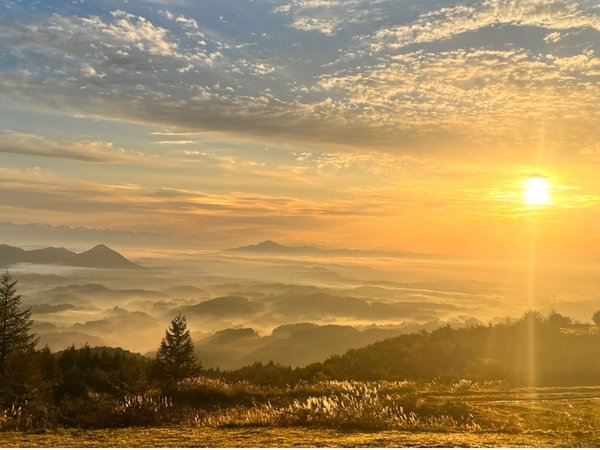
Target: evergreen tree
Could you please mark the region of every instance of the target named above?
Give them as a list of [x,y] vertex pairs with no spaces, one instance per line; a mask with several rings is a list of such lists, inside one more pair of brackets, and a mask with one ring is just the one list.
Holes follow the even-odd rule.
[[30,308],[23,310],[21,306],[21,295],[16,295],[16,287],[17,281],[13,281],[12,277],[7,270],[0,277],[0,374],[4,374],[7,361],[12,354],[27,354],[33,352],[38,341],[38,338],[29,332],[32,324]]
[[598,310],[594,312],[592,316],[592,319],[595,325],[600,328],[600,310]]
[[197,375],[201,367],[195,357],[193,343],[187,326],[185,317],[179,314],[172,321],[166,332],[165,336],[162,340],[157,354],[153,364],[153,376],[164,386],[169,387],[183,379]]

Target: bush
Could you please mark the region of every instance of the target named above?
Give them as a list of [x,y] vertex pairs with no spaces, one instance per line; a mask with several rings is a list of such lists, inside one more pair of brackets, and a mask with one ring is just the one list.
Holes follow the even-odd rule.
[[25,402],[22,404],[14,403],[9,407],[0,411],[0,431],[28,431],[48,428],[55,425],[55,414],[44,403],[36,402]]
[[58,420],[61,426],[87,429],[98,428],[108,428],[116,425],[115,414],[118,404],[116,400],[107,396],[98,394],[90,394],[86,397],[66,398],[61,400],[59,404],[59,413]]
[[179,382],[174,390],[168,392],[169,395],[177,405],[184,405],[199,408],[207,408],[219,406],[227,406],[237,404],[245,404],[249,405],[266,400],[282,393],[282,389],[255,385],[251,383],[244,381],[233,382],[229,383],[222,380],[203,377],[187,378]]
[[157,397],[149,395],[127,396],[120,401],[115,400],[109,396],[100,394],[91,394],[87,397],[68,398],[61,401],[59,421],[62,426],[88,429],[93,428],[113,428],[143,426],[154,426],[169,425],[177,423],[179,417],[170,400],[163,397]]
[[171,400],[166,397],[154,397],[146,395],[126,396],[116,409],[114,419],[114,426],[119,427],[152,426],[168,425],[177,423],[177,416]]

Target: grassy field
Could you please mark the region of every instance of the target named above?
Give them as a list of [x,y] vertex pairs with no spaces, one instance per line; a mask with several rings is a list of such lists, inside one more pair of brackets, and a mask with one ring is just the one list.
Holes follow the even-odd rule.
[[560,432],[495,433],[489,432],[464,433],[402,432],[391,431],[379,432],[362,432],[299,428],[282,428],[249,427],[245,428],[135,428],[84,431],[80,430],[63,430],[45,433],[0,433],[0,447],[441,447],[597,447],[600,443],[600,433]]
[[[236,403],[231,406],[208,411],[187,410],[175,425],[93,429],[62,429],[27,432],[6,431],[0,434],[0,447],[303,447],[520,447],[600,447],[600,387],[512,389],[497,385],[481,385],[463,382],[450,386],[434,384],[420,385],[409,383],[379,383],[377,387],[368,384],[343,382],[303,385],[288,392],[281,406],[256,403]],[[200,380],[190,385],[190,389],[221,389],[242,399],[249,393],[263,392],[253,385],[228,385]],[[170,417],[179,410],[169,407],[163,411],[154,402],[131,403],[133,417],[145,419],[148,411],[162,411]],[[408,413],[395,407],[395,400],[409,406],[416,414]],[[268,393],[270,399],[277,399],[274,391]],[[297,398],[289,406],[291,393]]]

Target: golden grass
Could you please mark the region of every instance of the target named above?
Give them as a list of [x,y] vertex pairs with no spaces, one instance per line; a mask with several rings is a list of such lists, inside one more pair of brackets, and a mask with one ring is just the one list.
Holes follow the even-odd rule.
[[382,432],[360,432],[305,428],[279,428],[249,427],[247,428],[136,428],[93,430],[62,430],[46,433],[16,433],[12,432],[0,434],[0,447],[259,447],[456,447],[597,447],[600,442],[600,433],[529,432],[525,433],[517,433],[463,432],[459,433],[409,432],[388,431]]
[[[0,432],[0,447],[302,447],[364,446],[373,447],[454,447],[600,447],[600,387],[510,389],[492,385],[478,385],[462,382],[445,389],[439,385],[417,386],[411,383],[383,383],[329,382],[295,389],[283,388],[283,400],[275,407],[269,403],[245,404],[207,410],[176,410],[168,400],[142,397],[129,398],[118,407],[120,426],[144,424],[148,427],[140,427],[85,430],[61,429],[36,433]],[[414,414],[400,405],[409,405]],[[266,392],[271,396],[282,392]],[[230,389],[223,385],[218,389]]]

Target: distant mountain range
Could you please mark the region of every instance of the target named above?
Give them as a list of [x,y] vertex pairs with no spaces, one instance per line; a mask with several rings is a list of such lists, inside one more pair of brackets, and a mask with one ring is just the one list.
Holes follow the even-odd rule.
[[283,253],[287,254],[296,253],[300,254],[319,253],[327,252],[328,250],[310,246],[284,246],[269,239],[258,244],[252,245],[231,249],[231,251],[256,252],[257,253]]
[[87,251],[80,253],[73,252],[64,248],[58,248],[52,247],[27,251],[20,248],[2,244],[0,247],[0,267],[5,267],[20,263],[43,264],[54,264],[78,267],[112,269],[141,269],[142,267],[130,261],[117,252],[102,244],[98,245]]
[[434,254],[372,250],[344,249],[329,249],[310,246],[285,246],[271,240],[267,240],[257,244],[230,249],[227,251],[266,254],[293,255],[309,255],[352,256],[400,257],[427,258],[448,258],[448,256]]

